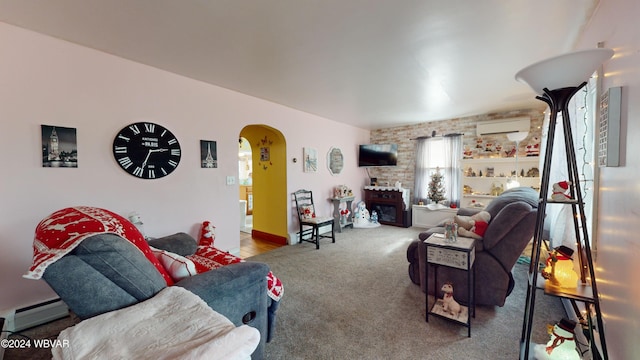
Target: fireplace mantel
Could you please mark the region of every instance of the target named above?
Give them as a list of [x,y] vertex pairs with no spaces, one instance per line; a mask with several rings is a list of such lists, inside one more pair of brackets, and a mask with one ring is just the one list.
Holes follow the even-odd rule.
[[392,187],[365,186],[365,200],[366,206],[371,214],[375,211],[378,215],[378,221],[382,224],[398,226],[403,227],[407,227],[411,226],[411,217],[410,213],[411,209],[409,205],[409,189]]

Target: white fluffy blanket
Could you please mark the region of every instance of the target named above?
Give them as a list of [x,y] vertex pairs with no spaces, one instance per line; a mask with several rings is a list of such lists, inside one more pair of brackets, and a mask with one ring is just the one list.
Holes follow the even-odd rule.
[[153,298],[129,307],[90,318],[62,331],[58,338],[64,346],[52,348],[53,359],[95,359],[107,357],[113,359],[248,359],[260,341],[260,335],[258,329],[245,325],[237,327],[227,318],[211,309],[201,298],[185,289],[173,286],[165,288]]

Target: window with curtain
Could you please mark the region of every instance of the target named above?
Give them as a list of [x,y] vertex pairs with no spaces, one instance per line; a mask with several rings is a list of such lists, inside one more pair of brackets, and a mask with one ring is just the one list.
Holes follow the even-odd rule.
[[420,201],[428,204],[428,185],[431,180],[431,176],[438,170],[443,176],[443,183],[445,191],[445,197],[448,204],[455,204],[459,206],[462,192],[461,179],[462,174],[461,167],[462,143],[462,134],[451,134],[440,137],[434,137],[420,138],[417,140],[416,153],[416,165],[414,199],[416,203]]

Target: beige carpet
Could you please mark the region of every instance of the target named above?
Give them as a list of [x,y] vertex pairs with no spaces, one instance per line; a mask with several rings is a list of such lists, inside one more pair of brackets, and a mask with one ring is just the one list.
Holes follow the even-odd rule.
[[[319,251],[313,244],[301,244],[284,247],[253,257],[248,260],[266,262],[283,282],[285,294],[278,312],[275,337],[266,347],[267,359],[518,359],[526,290],[527,264],[517,264],[514,270],[516,286],[504,307],[477,307],[476,316],[471,323],[471,338],[467,337],[467,327],[433,317],[425,323],[425,298],[419,287],[410,282],[405,248],[417,237],[420,229],[383,226],[375,229],[348,229],[337,235],[337,243],[323,242]],[[549,340],[545,324],[558,322],[565,314],[559,299],[539,295],[537,299],[535,328],[534,341],[544,343]]]

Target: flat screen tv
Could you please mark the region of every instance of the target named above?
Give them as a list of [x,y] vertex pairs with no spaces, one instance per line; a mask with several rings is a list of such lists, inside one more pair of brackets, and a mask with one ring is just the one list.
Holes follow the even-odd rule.
[[398,149],[397,144],[365,144],[359,146],[358,165],[360,167],[385,166],[397,166],[397,155]]

